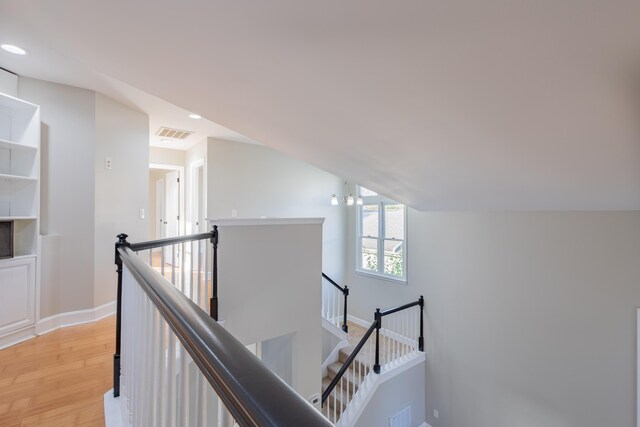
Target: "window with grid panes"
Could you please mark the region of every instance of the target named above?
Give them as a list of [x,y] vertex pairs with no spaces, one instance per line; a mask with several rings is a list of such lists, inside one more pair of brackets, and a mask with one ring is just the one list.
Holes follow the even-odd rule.
[[357,263],[356,270],[363,273],[370,274],[401,281],[406,281],[406,209],[404,205],[382,196],[361,186],[358,193],[363,198],[363,204],[357,207],[358,211],[357,218]]

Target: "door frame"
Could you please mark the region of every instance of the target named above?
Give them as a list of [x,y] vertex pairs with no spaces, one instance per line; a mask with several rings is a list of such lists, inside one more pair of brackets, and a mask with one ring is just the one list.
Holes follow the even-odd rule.
[[[164,224],[163,224],[165,217],[164,210],[165,212],[165,199],[166,195],[165,188],[165,178],[160,178],[155,181],[155,239],[163,239]],[[148,208],[153,210],[153,205]],[[159,197],[162,197],[160,202]]]
[[[182,236],[186,234],[185,222],[185,170],[184,166],[165,164],[153,163],[149,163],[149,169],[158,169],[172,171],[178,171],[180,180],[179,187],[179,210],[178,208],[180,219],[178,225],[178,235]],[[166,182],[165,184],[165,191],[166,189]]]
[[203,185],[202,194],[202,199],[203,207],[202,212],[205,217],[203,218],[199,218],[199,221],[204,221],[205,226],[204,229],[209,231],[209,227],[207,217],[207,172],[205,158],[200,158],[190,163],[189,168],[190,177],[189,182],[189,193],[190,197],[189,204],[189,210],[190,216],[189,220],[192,230],[196,227],[193,222],[196,215],[194,211],[194,205],[197,198],[197,172],[198,168],[202,167],[202,181]]

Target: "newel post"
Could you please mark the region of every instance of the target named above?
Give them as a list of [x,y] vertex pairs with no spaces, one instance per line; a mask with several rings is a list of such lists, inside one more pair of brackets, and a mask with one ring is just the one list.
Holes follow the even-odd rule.
[[121,326],[122,304],[122,261],[118,249],[125,246],[130,246],[130,243],[126,240],[129,235],[122,233],[117,236],[118,240],[115,244],[115,260],[117,276],[117,302],[116,325],[116,338],[114,358],[113,376],[114,392],[114,397],[118,397],[120,394],[120,362],[121,340]]
[[219,237],[218,232],[218,228],[215,224],[211,233],[211,243],[213,247],[212,283],[212,296],[210,300],[210,315],[214,320],[218,321],[218,261],[217,257]]
[[348,326],[347,305],[347,299],[349,295],[349,289],[345,284],[343,293],[344,295],[344,304],[343,321],[342,330],[346,333],[348,333]]
[[380,374],[380,368],[379,351],[380,353],[379,344],[380,342],[379,337],[379,333],[381,326],[381,321],[382,317],[379,308],[377,308],[375,313],[376,331],[376,338],[375,359],[375,363],[373,369],[376,374]]
[[423,323],[424,301],[424,299],[422,295],[421,295],[419,299],[420,307],[420,333],[418,345],[419,347],[419,351],[424,351],[424,338]]

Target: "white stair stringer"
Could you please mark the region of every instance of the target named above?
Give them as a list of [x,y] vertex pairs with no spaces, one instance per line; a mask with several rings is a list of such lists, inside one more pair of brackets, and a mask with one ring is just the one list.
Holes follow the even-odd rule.
[[371,371],[367,374],[347,405],[345,410],[335,424],[336,427],[353,427],[367,407],[369,402],[375,393],[378,387],[385,382],[409,369],[422,363],[426,360],[426,356],[424,352],[414,352],[390,364],[382,366],[380,374],[376,374]]

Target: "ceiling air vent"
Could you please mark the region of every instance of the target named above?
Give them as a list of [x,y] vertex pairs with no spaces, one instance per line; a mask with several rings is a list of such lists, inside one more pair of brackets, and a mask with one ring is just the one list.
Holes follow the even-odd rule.
[[165,138],[172,138],[176,139],[183,140],[189,137],[193,132],[182,130],[164,127],[160,127],[155,135]]

